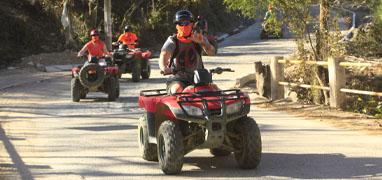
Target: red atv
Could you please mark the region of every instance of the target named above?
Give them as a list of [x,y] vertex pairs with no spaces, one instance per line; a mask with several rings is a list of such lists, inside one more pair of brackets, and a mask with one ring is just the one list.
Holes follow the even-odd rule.
[[119,97],[119,91],[118,68],[112,65],[110,58],[102,58],[98,59],[93,57],[89,62],[85,63],[85,65],[81,67],[76,67],[72,68],[71,93],[72,98],[73,102],[78,102],[82,99],[86,98],[87,92],[103,92],[108,94],[108,100],[113,101]]
[[139,119],[138,132],[138,138],[139,148],[142,154],[143,159],[150,161],[155,161],[159,160],[159,164],[162,170],[165,174],[175,174],[180,173],[183,163],[183,159],[186,154],[196,149],[209,149],[214,156],[228,156],[233,152],[239,167],[247,169],[256,168],[260,162],[262,148],[260,131],[258,125],[252,118],[247,116],[250,110],[250,99],[246,94],[237,89],[221,90],[212,82],[212,73],[220,74],[224,71],[233,71],[230,69],[216,68],[209,71],[204,69],[195,71],[194,80],[194,85],[186,87],[182,93],[177,93],[169,95],[165,89],[146,90],[140,92],[139,101],[139,106],[145,109],[144,115]]
[[122,74],[127,73],[131,73],[133,82],[138,82],[142,76],[142,79],[146,79],[150,78],[151,68],[149,60],[150,59],[152,54],[151,52],[147,50],[145,51],[138,48],[133,49],[129,49],[126,45],[122,44],[116,45],[114,43],[113,54],[113,63],[117,65],[119,70],[119,78],[121,78]]

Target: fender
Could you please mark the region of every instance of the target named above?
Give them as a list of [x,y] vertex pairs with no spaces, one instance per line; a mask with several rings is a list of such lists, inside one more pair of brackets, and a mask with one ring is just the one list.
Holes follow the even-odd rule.
[[77,77],[79,73],[80,69],[79,67],[73,67],[72,70],[72,77]]
[[145,59],[147,59],[151,58],[152,54],[151,51],[146,51],[142,53],[142,57]]

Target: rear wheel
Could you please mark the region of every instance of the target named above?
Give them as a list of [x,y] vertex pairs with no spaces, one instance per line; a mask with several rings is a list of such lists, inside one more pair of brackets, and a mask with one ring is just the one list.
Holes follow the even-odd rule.
[[[81,69],[79,73],[79,79],[82,85],[88,88],[97,87],[101,85],[105,78],[105,76],[104,69],[100,66],[97,64],[93,63],[89,63],[89,64],[84,65]],[[93,74],[88,73],[91,71],[95,71],[95,73]]]
[[141,74],[141,64],[139,60],[140,59],[136,59],[133,61],[135,61],[133,65],[132,74],[132,81],[135,82],[139,82]]
[[149,143],[148,136],[149,136],[148,132],[147,121],[147,113],[139,119],[138,132],[138,139],[139,149],[142,155],[142,158],[148,161],[157,161],[158,159],[158,155],[157,148],[156,144],[153,144]]
[[259,164],[261,159],[262,145],[260,131],[256,121],[249,117],[244,117],[240,119],[239,119],[237,123],[236,122],[235,130],[241,138],[241,142],[239,144],[238,151],[234,153],[235,157],[236,160],[239,166],[240,167],[246,169],[251,169],[256,168]]
[[71,93],[72,101],[75,102],[79,102],[81,98],[81,94],[83,90],[82,84],[80,82],[77,78],[72,78],[71,83]]
[[168,120],[163,122],[160,127],[158,133],[157,142],[159,162],[160,166],[162,170],[165,174],[176,174],[180,173],[183,165],[184,149],[183,140],[183,136],[178,125],[173,122]]

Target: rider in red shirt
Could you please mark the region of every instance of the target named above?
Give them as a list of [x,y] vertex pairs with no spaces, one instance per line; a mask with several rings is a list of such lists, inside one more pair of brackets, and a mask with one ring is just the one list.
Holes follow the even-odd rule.
[[126,25],[124,29],[124,34],[120,35],[119,39],[118,37],[118,42],[120,42],[128,46],[128,48],[133,49],[135,48],[136,42],[138,39],[136,35],[137,34],[135,34],[131,32],[129,32],[130,29],[128,25]]
[[104,56],[109,55],[109,53],[104,42],[100,40],[99,36],[99,32],[96,30],[92,30],[90,34],[92,40],[86,44],[84,46],[78,53],[78,57],[80,57],[84,55],[87,50],[88,54],[88,58],[89,60],[93,57],[99,58]]

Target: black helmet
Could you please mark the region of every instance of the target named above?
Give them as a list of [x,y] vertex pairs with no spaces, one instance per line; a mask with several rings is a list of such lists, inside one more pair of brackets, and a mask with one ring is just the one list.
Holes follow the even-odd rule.
[[186,10],[179,10],[181,11],[177,11],[175,15],[174,22],[176,25],[179,21],[186,20],[187,20],[191,22],[194,22],[194,18],[193,14],[190,11]]
[[130,31],[130,29],[129,25],[126,25],[124,28],[124,32],[126,32]]

